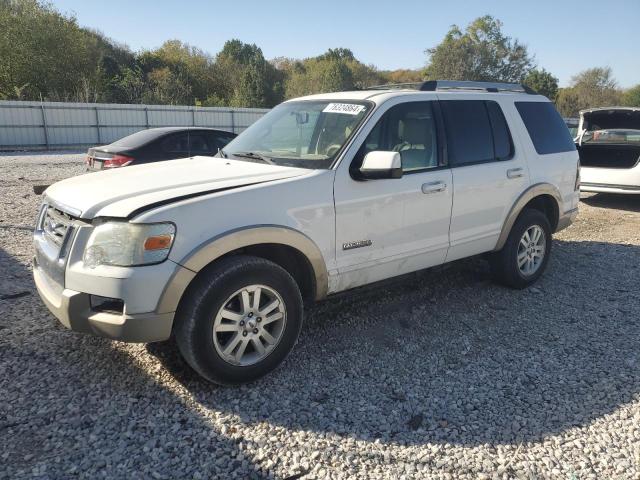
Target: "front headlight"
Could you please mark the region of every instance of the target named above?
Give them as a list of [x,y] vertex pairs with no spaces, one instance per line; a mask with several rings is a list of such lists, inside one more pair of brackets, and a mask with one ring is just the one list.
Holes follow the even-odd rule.
[[90,268],[94,268],[100,265],[125,266],[135,266],[159,263],[167,259],[175,236],[175,226],[171,223],[139,224],[124,222],[108,222],[95,227],[88,241],[83,257],[84,264]]

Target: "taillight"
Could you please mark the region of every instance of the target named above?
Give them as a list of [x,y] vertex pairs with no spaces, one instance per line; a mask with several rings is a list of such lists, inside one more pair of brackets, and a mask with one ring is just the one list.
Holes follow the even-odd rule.
[[90,156],[87,154],[85,157],[84,162],[86,165],[90,165]]
[[114,168],[126,166],[130,164],[134,159],[134,158],[128,156],[122,155],[115,155],[111,158],[105,160],[103,164],[103,168]]

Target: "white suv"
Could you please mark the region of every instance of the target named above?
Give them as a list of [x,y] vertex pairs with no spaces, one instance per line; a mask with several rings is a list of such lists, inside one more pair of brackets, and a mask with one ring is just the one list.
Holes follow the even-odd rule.
[[551,249],[552,233],[568,226],[576,216],[579,197],[579,156],[563,120],[548,100],[519,85],[469,82],[428,82],[416,85],[384,86],[361,91],[315,95],[288,101],[275,108],[229,144],[216,158],[197,157],[81,176],[59,182],[47,189],[35,234],[34,277],[42,299],[62,324],[74,330],[131,342],[156,342],[174,335],[180,350],[190,365],[211,382],[233,384],[251,381],[274,369],[293,348],[302,324],[303,300],[318,300],[340,291],[473,255],[487,254],[496,278],[505,285],[522,289],[538,279],[546,267]]

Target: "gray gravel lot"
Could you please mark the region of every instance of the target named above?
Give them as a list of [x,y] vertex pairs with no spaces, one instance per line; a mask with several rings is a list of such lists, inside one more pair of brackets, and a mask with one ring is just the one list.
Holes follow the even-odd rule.
[[221,388],[205,383],[182,362],[172,342],[148,345],[126,344],[76,334],[63,329],[40,302],[30,277],[31,230],[40,199],[31,188],[82,172],[81,154],[0,155],[0,272],[0,382],[0,478],[286,478],[302,473],[301,478],[485,478],[640,479],[640,198],[584,195],[578,222],[557,236],[548,272],[534,288],[515,292],[491,284],[485,263],[475,258],[412,275],[382,286],[348,293],[310,308],[298,346],[279,370],[257,383],[237,388]]

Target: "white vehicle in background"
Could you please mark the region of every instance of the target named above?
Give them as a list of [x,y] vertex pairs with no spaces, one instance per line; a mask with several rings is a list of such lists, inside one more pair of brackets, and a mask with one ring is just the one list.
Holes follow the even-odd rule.
[[605,107],[580,111],[580,122],[576,141],[581,163],[581,190],[587,192],[640,194],[640,108],[626,107]]
[[565,123],[573,139],[577,136],[579,123],[579,118],[569,117],[568,118],[564,118]]
[[388,85],[362,91],[321,94],[291,100],[279,105],[221,150],[219,161],[199,157],[102,172],[63,180],[47,189],[35,232],[34,277],[39,293],[50,310],[69,329],[136,343],[162,341],[173,335],[187,363],[208,380],[226,385],[251,381],[276,368],[293,348],[302,325],[303,301],[319,300],[341,291],[470,256],[486,253],[497,281],[514,288],[526,288],[542,275],[551,254],[552,234],[570,225],[577,215],[579,196],[578,153],[565,124],[549,100],[517,84],[434,81],[411,85]]

